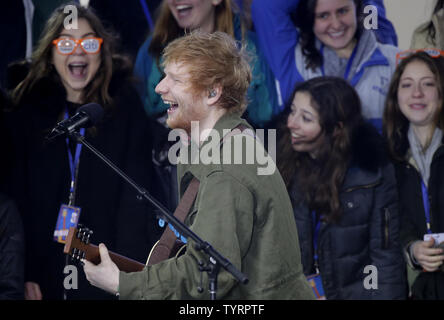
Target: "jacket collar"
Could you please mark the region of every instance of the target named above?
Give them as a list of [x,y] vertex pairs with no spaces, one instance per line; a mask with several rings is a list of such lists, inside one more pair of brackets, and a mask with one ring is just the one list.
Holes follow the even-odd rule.
[[347,170],[345,179],[343,184],[341,188],[344,192],[348,192],[356,189],[367,188],[372,188],[378,185],[381,181],[382,177],[382,173],[380,169],[376,172],[372,172],[363,170],[358,167],[352,167]]
[[378,65],[389,65],[389,61],[387,59],[382,53],[378,46],[377,40],[375,36],[372,31],[365,30],[366,35],[367,35],[366,39],[367,39],[363,55],[362,63],[358,66],[357,71],[367,66]]
[[[365,47],[364,44],[360,50],[364,50],[364,52],[358,56],[363,57],[360,65],[355,69],[358,71],[368,66],[381,65],[385,66],[389,65],[389,61],[382,53],[378,46],[378,43],[376,37],[372,31],[365,30],[366,37],[367,41]],[[318,50],[322,51],[324,46],[320,40],[316,39],[316,46]],[[363,40],[364,38],[362,34],[359,41],[356,46],[360,46],[362,38]]]
[[[220,164],[206,164],[204,165],[200,163],[200,159],[196,159],[196,164],[178,164],[177,168],[178,176],[178,181],[180,181],[180,186],[179,184],[181,194],[184,192],[186,187],[194,176],[200,181],[213,171],[222,169]],[[218,134],[219,137],[221,138],[228,132],[240,125],[244,125],[250,128],[252,127],[249,124],[237,114],[230,113],[226,113],[218,120],[213,128]],[[208,140],[202,144],[201,149],[207,144],[212,142]],[[191,155],[191,145],[188,148],[188,154]]]
[[352,155],[350,165],[347,171],[345,179],[342,188],[343,190],[347,190],[355,188],[369,187],[379,183],[382,177],[381,168],[388,163],[388,159],[386,153],[382,137],[378,134],[376,130],[371,124],[363,123],[354,132],[351,143],[352,144],[351,151]]

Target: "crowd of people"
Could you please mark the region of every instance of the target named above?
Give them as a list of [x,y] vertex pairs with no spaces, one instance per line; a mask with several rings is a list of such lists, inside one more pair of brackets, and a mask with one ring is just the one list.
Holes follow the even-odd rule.
[[[171,0],[132,2],[125,14],[119,7],[92,0],[85,6],[77,1],[43,1],[39,4],[26,0],[16,5],[10,10],[24,19],[11,21],[19,33],[17,44],[1,55],[0,143],[4,152],[0,160],[0,299],[54,300],[93,299],[207,299],[214,296],[207,290],[217,274],[217,299],[417,299],[432,300],[444,299],[444,1],[437,0],[430,21],[415,29],[409,50],[398,50],[396,31],[386,16],[383,0]],[[133,188],[108,168],[96,156],[66,136],[48,141],[48,135],[59,122],[74,117],[81,106],[89,103],[100,104],[105,114],[96,124],[77,132],[176,216],[185,213],[181,221],[249,278],[248,284],[241,283],[229,270],[211,261],[193,241],[173,232],[158,209],[137,197]],[[68,218],[93,230],[93,242],[99,242],[100,264],[81,259],[75,290],[66,285],[66,267],[75,264],[63,252],[65,228],[58,223]],[[170,148],[179,142],[169,139],[174,130],[180,130],[180,152],[193,156],[193,149],[215,152],[220,149],[220,163],[197,162],[171,163]],[[250,153],[249,144],[256,146],[255,155],[273,153],[264,147],[275,136],[278,144],[273,159],[278,169],[266,175],[258,174],[261,164],[256,157],[252,163],[237,163],[236,153]],[[168,244],[167,255],[155,263],[146,261],[157,241],[164,246],[167,237],[174,243],[181,239],[186,249],[175,255]],[[141,272],[124,272],[110,257],[109,250],[146,264]],[[366,29],[364,6],[376,7],[379,29]],[[45,17],[41,29],[30,22],[29,13],[34,11]],[[76,26],[67,25],[68,7],[75,11]],[[254,129],[268,129],[264,141],[254,133]],[[226,164],[225,150],[232,150],[233,158]],[[378,271],[368,275],[368,266]],[[195,135],[193,122],[200,124]]]

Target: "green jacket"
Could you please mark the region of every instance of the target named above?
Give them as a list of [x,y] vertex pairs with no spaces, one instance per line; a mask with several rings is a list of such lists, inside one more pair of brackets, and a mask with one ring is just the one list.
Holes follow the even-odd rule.
[[[241,164],[178,164],[178,178],[181,196],[194,175],[200,182],[199,191],[193,207],[185,222],[199,237],[208,242],[249,278],[248,284],[244,285],[237,282],[232,275],[223,269],[219,273],[217,299],[313,299],[313,294],[302,272],[298,237],[290,200],[284,183],[277,169],[270,175],[258,175],[259,163],[249,164]],[[144,268],[142,272],[130,273],[120,272],[120,299],[209,299],[207,272],[202,275],[204,292],[199,294],[196,288],[200,285],[201,274],[198,270],[198,261],[207,261],[206,255],[196,251],[191,240],[188,240],[185,254],[177,258],[172,258]],[[222,138],[222,129],[231,129],[242,123],[248,125],[245,121],[234,115],[226,114],[218,121],[214,128]],[[228,140],[240,138],[253,143],[257,141],[249,135],[232,136],[225,141],[224,145],[229,145]],[[202,146],[200,150],[204,149],[207,140]],[[263,146],[259,144],[262,152],[264,152]]]

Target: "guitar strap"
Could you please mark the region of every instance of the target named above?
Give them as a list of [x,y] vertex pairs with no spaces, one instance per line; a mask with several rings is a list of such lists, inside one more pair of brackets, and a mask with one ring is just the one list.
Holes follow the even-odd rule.
[[[148,259],[148,265],[153,265],[158,263],[169,258],[171,253],[176,245],[177,237],[170,227],[166,227],[159,241],[153,248]],[[189,212],[198,192],[200,183],[198,179],[194,177],[191,181],[187,188],[174,213],[174,216],[183,223]]]
[[[147,265],[153,265],[170,258],[171,253],[175,251],[174,249],[182,244],[170,227],[166,227],[160,239],[153,248],[148,258]],[[174,216],[183,223],[191,209],[198,192],[200,183],[197,178],[193,177],[178,205],[174,213]],[[236,134],[237,133],[232,130],[221,139],[220,143],[222,144],[227,138]],[[233,129],[238,129],[242,132],[249,127],[242,124]]]

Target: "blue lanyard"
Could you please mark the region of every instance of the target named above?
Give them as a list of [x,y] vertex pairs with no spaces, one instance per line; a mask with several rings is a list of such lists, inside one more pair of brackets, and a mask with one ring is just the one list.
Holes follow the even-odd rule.
[[[74,159],[70,149],[69,143],[69,139],[67,136],[66,141],[68,154],[70,169],[71,174],[70,195],[74,194],[75,186],[76,170],[77,170],[81,152],[82,148],[82,144],[78,143],[76,146],[75,154]],[[81,128],[80,131],[81,136],[84,136],[85,132],[85,128]],[[66,108],[65,115],[65,119],[69,119],[68,111]]]
[[142,7],[147,21],[150,29],[151,31],[153,28],[153,22],[150,14],[149,9],[147,5],[145,0],[140,0],[140,3]]
[[314,211],[312,211],[312,215],[313,235],[313,239],[314,257],[314,261],[317,269],[318,261],[318,256],[317,252],[318,248],[318,242],[319,234],[321,223],[321,219],[320,217],[318,221],[316,218],[316,212]]
[[422,180],[421,181],[421,187],[422,191],[423,203],[425,214],[426,221],[427,233],[430,234],[432,233],[431,228],[430,208],[429,198],[428,196],[428,192],[427,188]]
[[[349,73],[350,73],[352,64],[357,52],[357,50],[358,44],[356,44],[350,57],[348,60],[345,72],[343,78],[348,81]],[[321,66],[321,71],[323,76],[325,76],[324,61],[323,64]],[[324,49],[324,45],[321,45],[320,51],[322,58],[324,55],[323,53]]]

